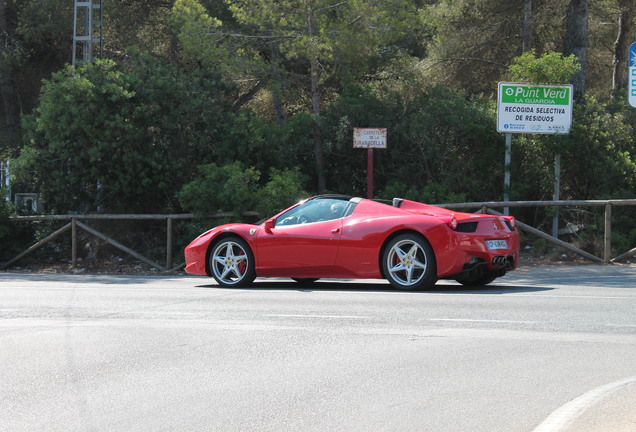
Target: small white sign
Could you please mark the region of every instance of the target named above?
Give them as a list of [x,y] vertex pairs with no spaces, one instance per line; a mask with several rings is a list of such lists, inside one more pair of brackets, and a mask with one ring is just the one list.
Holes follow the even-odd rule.
[[565,134],[569,133],[572,124],[573,102],[573,89],[572,85],[555,86],[499,82],[498,90],[497,131],[504,133]]
[[383,149],[387,148],[387,128],[354,128],[353,148],[364,148],[371,149],[376,148]]

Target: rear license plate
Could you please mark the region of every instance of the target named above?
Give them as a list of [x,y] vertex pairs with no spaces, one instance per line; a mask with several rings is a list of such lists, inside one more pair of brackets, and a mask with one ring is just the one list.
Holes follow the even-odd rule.
[[508,245],[506,240],[490,240],[486,241],[487,250],[508,249]]

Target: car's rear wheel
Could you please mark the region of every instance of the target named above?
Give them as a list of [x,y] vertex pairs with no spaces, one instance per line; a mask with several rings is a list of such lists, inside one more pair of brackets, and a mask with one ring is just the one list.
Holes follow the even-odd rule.
[[244,287],[250,285],[254,280],[256,276],[255,271],[255,262],[253,254],[248,244],[242,239],[238,237],[229,237],[221,240],[214,245],[209,260],[209,266],[212,275],[220,286],[227,287]]
[[419,235],[407,233],[393,238],[386,246],[383,253],[382,262],[384,275],[392,286],[398,289],[405,290],[414,290],[427,289],[433,287],[437,280],[437,275],[436,262],[434,252],[428,241]]

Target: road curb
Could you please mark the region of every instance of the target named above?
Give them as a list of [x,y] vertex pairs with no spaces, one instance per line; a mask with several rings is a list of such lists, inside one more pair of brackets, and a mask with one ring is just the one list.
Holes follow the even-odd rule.
[[[614,393],[630,385],[636,384],[636,376],[624,379],[596,388],[567,403],[556,410],[545,419],[533,432],[558,432],[565,431],[575,420],[602,400],[609,397]],[[616,429],[608,424],[607,430],[614,430]]]

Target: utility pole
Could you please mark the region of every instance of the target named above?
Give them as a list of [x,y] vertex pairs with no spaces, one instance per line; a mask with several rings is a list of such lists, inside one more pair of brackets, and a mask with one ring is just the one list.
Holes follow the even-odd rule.
[[103,13],[102,0],[74,0],[74,17],[73,32],[72,65],[75,66],[77,62],[92,62],[95,56],[103,58],[104,43],[102,27],[103,19]]

